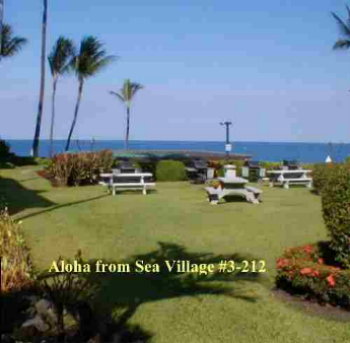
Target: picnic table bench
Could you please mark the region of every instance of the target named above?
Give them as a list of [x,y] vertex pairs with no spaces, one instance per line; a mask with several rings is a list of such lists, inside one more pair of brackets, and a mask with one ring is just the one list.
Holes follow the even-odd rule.
[[238,196],[243,197],[247,201],[254,204],[259,204],[261,200],[260,199],[262,192],[261,190],[251,186],[246,186],[247,180],[239,177],[221,177],[217,179],[220,181],[220,186],[216,188],[212,187],[206,187],[205,189],[208,195],[208,199],[211,204],[218,204],[219,200],[226,197],[233,196]]
[[110,191],[111,191],[112,195],[116,195],[117,190],[142,190],[142,192],[145,196],[147,194],[147,190],[155,188],[155,184],[152,180],[153,176],[151,173],[101,173],[100,176],[100,184],[107,186]]
[[308,176],[311,170],[298,169],[294,170],[278,170],[268,171],[269,176],[270,180],[270,187],[277,185],[283,186],[283,188],[288,189],[290,185],[304,185],[309,188],[313,187],[312,186],[312,178]]

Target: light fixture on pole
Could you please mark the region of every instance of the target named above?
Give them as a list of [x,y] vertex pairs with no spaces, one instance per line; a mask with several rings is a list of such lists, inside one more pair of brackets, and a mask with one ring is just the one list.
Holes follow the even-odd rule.
[[224,122],[220,122],[220,126],[221,125],[226,127],[226,136],[225,149],[226,155],[228,158],[230,151],[231,153],[232,148],[232,144],[230,142],[230,125],[232,125],[232,122],[230,121],[226,121]]

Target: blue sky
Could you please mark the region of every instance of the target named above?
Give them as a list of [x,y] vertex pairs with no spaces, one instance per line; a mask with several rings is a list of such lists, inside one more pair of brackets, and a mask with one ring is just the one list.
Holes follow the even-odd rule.
[[[344,18],[346,2],[335,0],[308,1],[302,0],[237,1],[193,0],[119,0],[65,0],[49,1],[48,51],[59,35],[71,36],[77,43],[85,35],[95,35],[104,42],[109,53],[120,56],[119,60],[95,77],[87,80],[74,139],[124,139],[125,112],[121,103],[108,94],[108,90],[118,90],[126,77],[141,83],[146,87],[137,94],[132,113],[131,139],[188,140],[223,140],[225,130],[217,123],[228,118],[233,121],[232,139],[242,141],[277,141],[350,142],[350,52],[333,52],[332,47],[340,32],[329,12],[334,11]],[[41,0],[5,0],[5,21],[12,24],[17,34],[27,37],[29,42],[20,54],[14,58],[0,62],[0,134],[6,138],[33,138],[39,87]],[[72,118],[78,85],[73,75],[60,80],[58,88],[56,138],[66,138]],[[47,69],[46,97],[42,130],[42,138],[48,138],[51,100],[51,78]]]

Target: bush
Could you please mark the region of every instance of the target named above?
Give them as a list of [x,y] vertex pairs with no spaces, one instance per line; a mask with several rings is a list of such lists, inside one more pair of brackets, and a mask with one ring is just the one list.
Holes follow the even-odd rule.
[[91,184],[95,182],[100,172],[109,172],[114,162],[112,151],[108,150],[104,150],[99,152],[85,152],[74,154],[67,153],[63,154],[55,155],[46,170],[47,175],[54,185],[63,186],[76,186],[86,184]]
[[327,183],[327,176],[331,170],[334,166],[334,164],[330,163],[325,164],[325,163],[321,164],[318,164],[314,165],[314,167],[312,171],[313,185],[314,190],[317,194],[321,194],[322,190]]
[[325,255],[324,245],[307,245],[305,246],[289,249],[285,252],[283,256],[277,260],[277,272],[276,283],[278,287],[299,294],[303,295],[310,299],[316,299],[323,303],[328,303],[350,309],[350,269],[341,269],[338,267],[325,264],[326,254]]
[[6,210],[0,210],[0,245],[1,267],[1,292],[7,293],[11,291],[17,291],[31,283],[31,265],[28,251],[25,245],[21,234],[19,225],[12,220]]
[[179,181],[186,180],[187,178],[186,172],[185,170],[185,166],[183,162],[171,160],[163,160],[158,163],[156,169],[156,177],[158,181]]
[[350,269],[350,168],[344,164],[342,165],[337,165],[327,170],[326,177],[326,183],[323,185],[321,194],[322,196],[322,205],[323,217],[331,238],[330,245],[336,254],[335,259],[345,267]]

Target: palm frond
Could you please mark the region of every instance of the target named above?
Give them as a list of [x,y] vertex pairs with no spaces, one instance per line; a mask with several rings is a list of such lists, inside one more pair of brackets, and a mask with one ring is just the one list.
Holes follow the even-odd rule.
[[333,49],[349,49],[350,47],[350,40],[348,40],[342,39],[344,40],[339,40],[334,44]]
[[78,78],[84,79],[93,76],[116,59],[118,57],[110,55],[107,55],[106,51],[103,47],[103,45],[97,38],[92,36],[89,36],[82,39],[80,46],[79,53],[72,59],[71,66],[74,70]]
[[336,21],[340,30],[340,33],[345,37],[350,38],[350,26],[345,23],[339,16],[332,12],[332,15]]
[[75,55],[75,49],[73,41],[67,38],[60,36],[57,40],[48,58],[49,63],[52,75],[61,75],[69,71],[70,62],[71,58]]
[[13,31],[11,26],[7,24],[4,24],[2,28],[1,41],[1,46],[0,57],[7,58],[5,57],[10,57],[18,53],[27,42],[27,39],[22,37],[17,36],[13,36]]
[[135,82],[131,82],[128,78],[124,82],[122,87],[119,93],[110,90],[110,94],[117,96],[120,100],[128,106],[130,106],[130,104],[137,91],[143,88],[144,87],[140,84]]
[[120,101],[124,103],[125,102],[125,98],[120,94],[116,92],[112,91],[108,92],[112,95],[116,96]]

